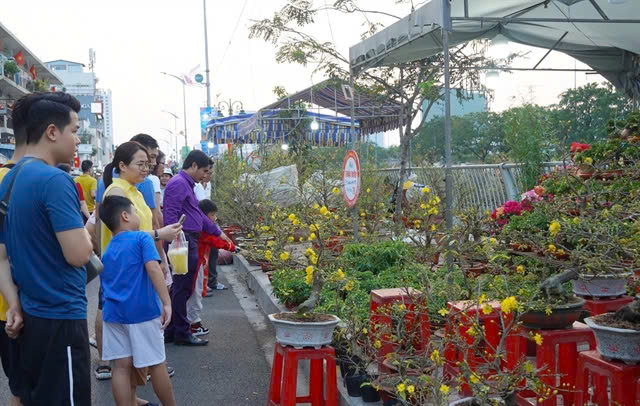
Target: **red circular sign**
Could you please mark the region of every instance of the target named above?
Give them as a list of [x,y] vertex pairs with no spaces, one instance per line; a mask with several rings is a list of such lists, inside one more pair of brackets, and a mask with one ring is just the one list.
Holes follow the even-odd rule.
[[360,178],[360,166],[357,154],[354,150],[351,150],[346,153],[343,163],[342,176],[343,185],[342,187],[343,197],[348,207],[354,207],[359,197],[361,183]]

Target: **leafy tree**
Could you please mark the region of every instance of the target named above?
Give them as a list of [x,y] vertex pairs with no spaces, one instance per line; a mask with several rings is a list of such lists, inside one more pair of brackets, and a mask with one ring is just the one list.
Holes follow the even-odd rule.
[[591,83],[575,89],[569,89],[562,94],[552,117],[559,131],[560,135],[567,145],[574,141],[591,143],[606,139],[607,135],[606,127],[609,120],[619,120],[632,111],[632,101],[622,93],[615,90],[611,84],[608,82],[602,86],[596,83]]

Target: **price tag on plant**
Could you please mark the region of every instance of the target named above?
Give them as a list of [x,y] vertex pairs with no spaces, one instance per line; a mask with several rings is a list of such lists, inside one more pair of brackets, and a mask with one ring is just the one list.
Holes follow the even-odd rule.
[[343,185],[342,190],[344,199],[348,207],[354,207],[359,197],[361,183],[360,178],[360,166],[357,154],[354,150],[349,150],[344,159],[342,173],[342,177]]

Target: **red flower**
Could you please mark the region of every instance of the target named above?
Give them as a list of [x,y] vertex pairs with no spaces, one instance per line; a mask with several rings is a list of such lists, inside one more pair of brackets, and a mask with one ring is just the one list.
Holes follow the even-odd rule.
[[588,150],[589,148],[590,150],[590,145],[585,143],[586,144],[576,142],[572,142],[570,145],[570,152],[572,153],[576,153]]
[[504,210],[505,214],[514,215],[520,215],[522,211],[522,207],[517,202],[510,200],[511,201],[507,201],[504,205]]

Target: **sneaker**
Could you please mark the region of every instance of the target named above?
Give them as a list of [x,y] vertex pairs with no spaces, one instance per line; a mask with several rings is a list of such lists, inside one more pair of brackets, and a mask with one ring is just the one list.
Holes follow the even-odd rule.
[[112,378],[112,372],[111,367],[107,365],[102,365],[104,366],[98,366],[95,371],[95,375],[97,380],[108,380]]
[[95,336],[93,336],[89,338],[89,342],[90,346],[91,346],[97,349],[97,342]]
[[201,323],[196,323],[191,326],[191,331],[193,336],[201,336],[209,334],[209,329],[201,325]]
[[224,290],[229,289],[226,286],[221,283],[217,283],[215,289],[218,290]]
[[[172,367],[167,365],[167,369],[168,375],[170,378],[174,376],[175,374],[175,369]],[[150,379],[151,381],[151,376],[149,373],[147,376],[147,383]],[[152,405],[154,404],[148,403]]]

